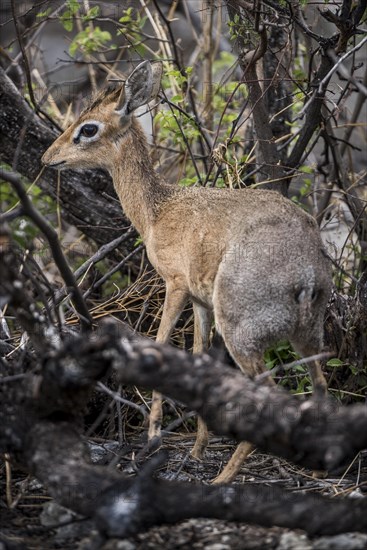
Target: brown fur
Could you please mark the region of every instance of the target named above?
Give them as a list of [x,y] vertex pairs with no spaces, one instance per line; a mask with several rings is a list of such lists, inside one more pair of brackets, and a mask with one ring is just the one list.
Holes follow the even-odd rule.
[[[101,94],[73,126],[64,132],[44,154],[43,162],[51,165],[64,160],[68,167],[102,167],[110,172],[125,213],[143,237],[150,261],[166,282],[166,298],[157,341],[166,342],[187,300],[191,300],[194,306],[195,322],[194,352],[202,352],[207,345],[212,315],[229,351],[241,369],[249,375],[254,376],[264,371],[263,351],[279,339],[288,338],[302,355],[312,355],[322,350],[323,318],[331,286],[330,265],[324,253],[317,225],[309,215],[275,191],[214,189],[199,188],[183,189],[172,186],[162,181],[154,170],[150,160],[145,137],[136,119],[125,111],[125,91],[123,87],[120,96],[117,91]],[[105,125],[98,140],[92,143],[75,145],[72,140],[73,133],[82,121],[97,120]],[[233,478],[250,449],[249,444],[241,444],[232,462],[217,480],[226,482]],[[149,437],[159,437],[162,412],[160,395],[154,392]],[[207,445],[207,429],[200,420],[197,440],[192,454],[200,459]],[[326,383],[319,365],[314,362],[310,370],[315,387],[325,390]],[[148,74],[138,75],[138,68],[134,74],[135,81],[128,85],[138,95]],[[118,101],[118,109],[122,116],[116,112],[114,101]]]

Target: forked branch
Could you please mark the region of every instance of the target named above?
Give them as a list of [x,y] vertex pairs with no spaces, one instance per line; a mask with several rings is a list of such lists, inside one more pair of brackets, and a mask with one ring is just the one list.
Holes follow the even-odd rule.
[[[258,29],[259,43],[255,49],[247,51],[246,45],[241,35],[238,35],[239,55],[239,61],[243,74],[243,79],[247,86],[249,94],[248,98],[252,111],[255,130],[258,143],[257,163],[259,166],[258,178],[262,188],[275,189],[286,195],[288,186],[286,180],[286,175],[283,168],[279,164],[279,157],[274,137],[269,120],[269,113],[267,108],[263,90],[260,84],[260,80],[257,64],[263,57],[267,50],[267,32],[264,26],[260,25]],[[236,3],[230,0],[227,0],[227,6],[230,17],[234,25],[234,23],[238,17],[243,25],[241,11]],[[244,3],[239,5],[244,8]]]

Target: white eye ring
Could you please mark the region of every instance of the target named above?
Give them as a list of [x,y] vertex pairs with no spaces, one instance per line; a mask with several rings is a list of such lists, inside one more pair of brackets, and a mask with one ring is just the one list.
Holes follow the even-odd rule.
[[[76,145],[81,142],[88,143],[95,141],[98,139],[104,127],[104,125],[102,122],[94,120],[86,120],[76,128],[73,134],[73,141]],[[97,127],[97,131],[92,135],[88,136],[83,134],[83,128],[90,126]]]

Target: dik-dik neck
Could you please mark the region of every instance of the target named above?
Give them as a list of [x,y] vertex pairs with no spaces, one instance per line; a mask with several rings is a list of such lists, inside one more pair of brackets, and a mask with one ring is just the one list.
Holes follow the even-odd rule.
[[137,121],[133,119],[131,128],[127,137],[121,140],[120,149],[111,173],[116,191],[119,197],[124,212],[144,239],[157,217],[162,206],[175,191],[173,187],[161,181],[154,169],[151,161],[144,132]]

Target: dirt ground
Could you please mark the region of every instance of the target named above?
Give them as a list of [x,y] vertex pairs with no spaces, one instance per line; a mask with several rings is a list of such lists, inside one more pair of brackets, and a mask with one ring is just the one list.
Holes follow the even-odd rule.
[[[158,526],[129,539],[102,541],[89,522],[75,516],[55,503],[36,480],[29,480],[22,472],[12,471],[12,483],[6,483],[5,468],[0,478],[2,496],[0,502],[0,549],[70,549],[79,548],[85,550],[102,549],[139,550],[165,548],[221,550],[239,549],[310,550],[342,550],[367,548],[367,535],[356,533],[311,539],[303,531],[293,531],[277,527],[267,528],[218,520],[200,519],[189,519],[173,525]],[[338,498],[363,498],[367,485],[367,454],[361,453],[345,471],[322,478],[313,478],[312,473],[276,457],[255,452],[249,458],[235,482],[239,484],[243,481],[277,485],[293,491],[314,492]],[[234,448],[228,441],[213,436],[205,461],[199,462],[192,459],[189,454],[193,441],[193,436],[189,434],[173,434],[165,438],[164,447],[169,452],[169,459],[157,475],[168,480],[209,482],[220,470]],[[119,469],[130,475],[134,475],[131,459],[133,450],[116,461],[116,442],[94,442],[92,446],[92,458],[94,462],[104,463],[115,460]],[[6,503],[6,490],[10,488],[15,505],[10,510]]]

